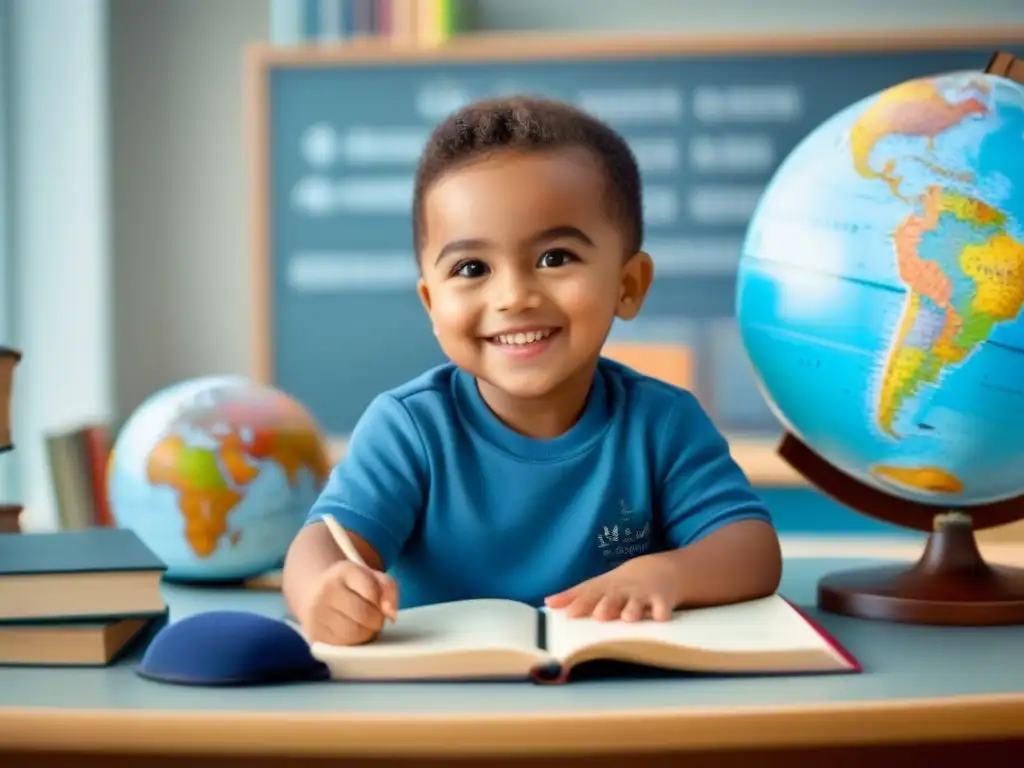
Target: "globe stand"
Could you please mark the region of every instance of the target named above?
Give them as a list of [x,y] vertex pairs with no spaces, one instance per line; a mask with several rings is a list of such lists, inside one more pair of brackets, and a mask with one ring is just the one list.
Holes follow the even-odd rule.
[[972,508],[970,513],[963,511],[939,511],[933,506],[916,503],[885,494],[836,469],[793,435],[786,432],[777,451],[784,460],[811,483],[841,503],[868,516],[913,529],[930,531],[922,556],[913,566],[895,565],[841,571],[824,576],[818,583],[818,604],[821,610],[860,618],[910,623],[970,626],[1024,624],[1024,569],[987,564],[979,550],[974,533],[974,520],[984,520],[987,528],[1024,518],[1024,496]]

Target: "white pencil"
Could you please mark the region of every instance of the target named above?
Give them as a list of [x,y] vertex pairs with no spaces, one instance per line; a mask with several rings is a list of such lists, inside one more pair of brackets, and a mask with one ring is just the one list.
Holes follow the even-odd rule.
[[356,549],[350,538],[342,526],[329,514],[324,514],[323,519],[332,537],[347,559],[363,567],[367,567],[367,565]]

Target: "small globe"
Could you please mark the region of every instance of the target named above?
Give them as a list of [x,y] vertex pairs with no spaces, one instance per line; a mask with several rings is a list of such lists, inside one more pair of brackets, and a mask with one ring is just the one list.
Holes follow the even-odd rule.
[[752,217],[738,269],[736,311],[741,337],[764,395],[783,427],[829,464],[873,490],[913,503],[963,510],[1010,498],[1024,492],[1024,165],[1024,87],[1008,79],[984,73],[956,72],[905,82],[871,96],[834,115],[800,143],[779,168]]
[[108,465],[108,491],[115,525],[133,530],[167,565],[166,579],[216,581],[244,579],[277,567],[329,474],[329,456],[315,422],[302,406],[282,392],[235,377],[210,377],[184,382],[159,391],[142,403],[119,432]]

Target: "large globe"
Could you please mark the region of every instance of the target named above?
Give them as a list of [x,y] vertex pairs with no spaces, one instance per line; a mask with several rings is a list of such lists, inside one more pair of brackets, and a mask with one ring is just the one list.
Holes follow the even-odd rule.
[[329,459],[325,444],[312,417],[295,400],[278,390],[234,377],[209,377],[180,383],[157,392],[140,405],[119,432],[108,465],[108,491],[115,524],[132,530],[167,564],[167,579],[213,581],[244,579],[277,567],[329,474]]
[[917,503],[963,509],[1008,498],[1024,491],[1024,134],[1024,87],[995,75],[960,72],[905,82],[847,107],[805,138],[782,163],[751,220],[738,271],[737,315],[741,336],[765,397],[783,426],[831,465],[876,490]]

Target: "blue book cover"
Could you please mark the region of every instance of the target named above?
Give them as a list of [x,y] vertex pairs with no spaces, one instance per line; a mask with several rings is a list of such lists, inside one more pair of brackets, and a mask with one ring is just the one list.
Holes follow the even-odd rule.
[[128,571],[166,571],[166,565],[131,530],[112,528],[94,528],[82,530],[50,532],[0,534],[0,580],[7,576],[17,576]]

